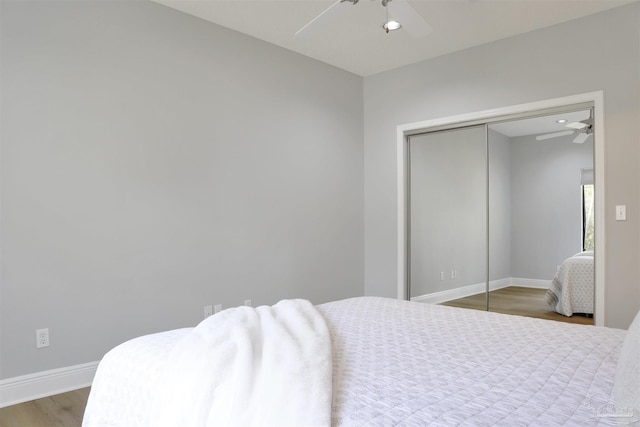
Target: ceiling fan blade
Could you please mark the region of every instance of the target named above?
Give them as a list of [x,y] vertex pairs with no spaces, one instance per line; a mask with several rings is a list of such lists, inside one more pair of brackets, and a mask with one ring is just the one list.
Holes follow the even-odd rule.
[[558,137],[568,135],[575,133],[575,131],[571,130],[564,130],[566,131],[562,131],[546,134],[536,136],[536,140],[541,141],[539,140],[544,140]]
[[310,35],[323,26],[345,11],[348,5],[356,4],[349,1],[338,0],[295,33],[295,37],[302,37]]
[[577,137],[572,141],[575,143],[581,144],[585,142],[588,139],[589,135],[588,133],[581,133],[577,135]]
[[589,126],[587,123],[579,122],[573,122],[565,125],[567,127],[580,130],[585,128]]
[[387,6],[390,16],[394,17],[402,26],[406,31],[416,38],[424,37],[434,30],[415,9],[409,4],[407,0],[390,0]]

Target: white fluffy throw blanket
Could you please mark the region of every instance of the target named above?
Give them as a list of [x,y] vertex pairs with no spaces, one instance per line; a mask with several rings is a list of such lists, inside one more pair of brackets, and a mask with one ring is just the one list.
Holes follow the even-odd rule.
[[169,355],[165,377],[161,378],[162,388],[158,390],[150,422],[153,427],[244,426],[330,426],[332,393],[332,356],[330,335],[324,319],[310,302],[305,300],[284,300],[273,306],[231,308],[207,318],[176,344]]

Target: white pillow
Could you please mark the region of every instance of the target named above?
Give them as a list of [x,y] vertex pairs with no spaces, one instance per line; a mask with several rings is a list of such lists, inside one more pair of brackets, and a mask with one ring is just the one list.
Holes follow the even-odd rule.
[[614,393],[616,405],[618,408],[626,410],[634,409],[635,414],[640,414],[640,311],[636,316],[628,330],[622,346],[617,365],[614,386]]

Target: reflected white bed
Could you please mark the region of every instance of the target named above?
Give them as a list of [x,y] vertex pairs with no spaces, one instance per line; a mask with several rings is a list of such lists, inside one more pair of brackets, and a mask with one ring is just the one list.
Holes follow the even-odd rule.
[[565,260],[559,267],[553,280],[546,294],[546,300],[553,310],[560,314],[570,317],[575,313],[584,314],[593,314],[594,310],[594,255],[593,251],[585,251],[577,254]]
[[[426,426],[472,425],[477,426],[592,426],[620,420],[611,417],[611,407],[615,409],[614,382],[617,361],[626,332],[622,330],[570,324],[537,319],[376,297],[361,297],[319,305],[317,310],[325,320],[331,337],[332,389],[326,391],[333,397],[328,416],[334,426]],[[84,426],[151,426],[152,413],[159,391],[173,386],[160,380],[168,369],[175,371],[176,367],[167,365],[170,353],[193,329],[181,329],[134,339],[112,350],[100,364],[85,413]],[[174,402],[183,412],[200,411],[186,395],[183,402]],[[289,402],[281,401],[270,408],[276,413]],[[237,425],[267,425],[259,419]],[[217,357],[212,347],[211,358]],[[207,425],[219,425],[210,421]]]

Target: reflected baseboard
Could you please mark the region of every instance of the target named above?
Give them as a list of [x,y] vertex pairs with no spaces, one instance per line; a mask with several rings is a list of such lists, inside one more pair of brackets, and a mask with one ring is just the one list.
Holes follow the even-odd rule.
[[510,286],[525,287],[529,288],[548,289],[551,283],[551,280],[534,279],[520,278],[510,278],[511,284]]
[[[486,283],[479,283],[442,291],[411,297],[411,301],[437,304],[457,299],[479,294],[486,293]],[[550,280],[519,278],[506,278],[489,282],[489,287],[490,291],[504,288],[512,286],[547,289],[550,284]]]

